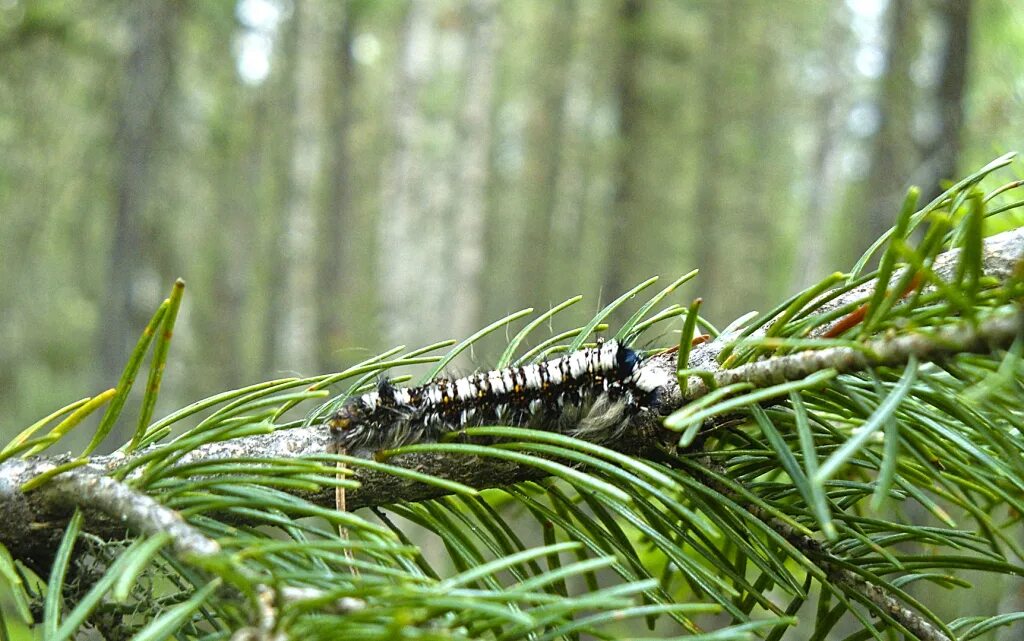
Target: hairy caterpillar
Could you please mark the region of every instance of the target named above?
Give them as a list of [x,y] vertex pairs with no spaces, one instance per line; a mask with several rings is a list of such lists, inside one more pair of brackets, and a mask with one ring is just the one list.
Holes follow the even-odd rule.
[[607,441],[619,437],[637,414],[657,408],[661,391],[668,382],[668,374],[658,368],[645,368],[639,354],[612,339],[544,362],[483,372],[456,379],[436,379],[420,387],[400,388],[383,379],[376,390],[351,399],[331,416],[328,422],[338,447],[350,452],[371,452],[419,442],[437,441],[444,435],[467,427],[490,424],[534,427],[580,434],[596,440]]

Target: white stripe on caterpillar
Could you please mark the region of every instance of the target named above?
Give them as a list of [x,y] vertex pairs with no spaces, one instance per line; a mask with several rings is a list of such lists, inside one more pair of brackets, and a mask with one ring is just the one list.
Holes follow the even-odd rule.
[[398,388],[383,379],[376,390],[351,399],[331,416],[328,423],[340,448],[353,453],[366,453],[414,443],[436,441],[446,434],[468,427],[488,424],[522,426],[586,435],[591,440],[606,441],[618,439],[638,414],[656,409],[663,389],[669,382],[669,373],[661,368],[644,367],[642,359],[636,352],[612,340],[541,363],[474,374],[454,380],[436,379],[420,387]]

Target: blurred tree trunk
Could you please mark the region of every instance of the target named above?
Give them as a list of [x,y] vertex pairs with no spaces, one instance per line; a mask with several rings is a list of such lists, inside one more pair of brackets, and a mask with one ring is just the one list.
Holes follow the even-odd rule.
[[778,31],[771,19],[778,9],[765,3],[743,4],[743,10],[750,18],[745,26],[744,36],[749,43],[748,50],[755,58],[749,65],[757,73],[746,91],[753,91],[743,115],[750,127],[750,153],[748,180],[740,195],[741,204],[728,224],[733,232],[728,246],[743,247],[743,251],[734,254],[728,284],[725,291],[729,292],[727,315],[732,318],[752,309],[761,309],[772,302],[769,292],[777,291],[783,266],[790,269],[792,263],[774,253],[782,244],[784,226],[780,214],[784,209],[786,191],[777,187],[789,182],[789,169],[786,124],[780,113],[787,93],[782,87],[783,79],[777,41]]
[[622,0],[619,9],[618,33],[619,39],[619,56],[615,69],[615,98],[617,102],[619,123],[618,157],[614,177],[614,194],[608,231],[609,247],[604,282],[604,291],[613,298],[629,287],[629,265],[636,222],[642,215],[639,205],[641,195],[644,152],[640,122],[644,109],[640,84],[646,3],[642,0]]
[[246,292],[255,290],[248,282],[252,267],[254,243],[242,241],[250,234],[253,223],[246,215],[256,209],[257,199],[253,191],[223,187],[249,184],[245,163],[252,139],[256,136],[240,95],[243,89],[230,78],[220,86],[217,113],[212,117],[213,143],[207,151],[213,158],[213,180],[221,187],[213,190],[212,196],[215,209],[193,223],[201,227],[193,269],[202,275],[192,288],[194,297],[207,303],[195,306],[190,329],[203,353],[193,367],[196,374],[185,381],[187,397],[202,397],[210,387],[236,388],[242,384],[247,364],[243,349],[251,334],[242,328],[244,320],[243,302]]
[[324,165],[324,141],[326,137],[323,64],[327,50],[326,11],[322,0],[300,0],[296,7],[297,30],[295,84],[295,103],[287,211],[283,235],[286,276],[284,303],[281,313],[281,364],[303,373],[312,373],[318,361],[313,353],[323,345],[318,333],[315,302],[318,294],[316,287],[316,226],[319,207],[319,187]]
[[495,0],[471,0],[464,11],[469,31],[466,58],[468,62],[462,99],[461,136],[458,157],[458,197],[455,204],[453,249],[454,253],[455,276],[453,280],[451,331],[457,337],[466,336],[479,326],[482,290],[481,284],[484,261],[485,227],[487,207],[486,192],[489,180],[493,106],[496,80],[498,6]]
[[[594,134],[607,119],[607,89],[605,82],[609,66],[602,54],[608,47],[607,23],[611,17],[613,30],[619,26],[618,13],[608,17],[608,8],[593,2],[572,2],[573,13],[565,17],[573,26],[565,36],[572,44],[568,56],[565,85],[559,89],[563,92],[561,141],[549,141],[557,146],[557,173],[550,230],[547,287],[552,298],[540,301],[556,304],[574,294],[599,291],[605,280],[606,257],[601,254],[609,243],[607,229],[609,203],[603,185],[612,178],[610,168],[618,158],[619,146],[609,154],[604,136]],[[562,11],[566,10],[565,3],[556,3]]]
[[325,203],[320,220],[317,248],[319,253],[316,302],[317,306],[318,335],[323,342],[318,352],[318,370],[323,373],[340,367],[336,351],[344,345],[345,316],[337,301],[345,300],[351,289],[347,284],[351,277],[351,243],[355,240],[349,232],[353,228],[352,203],[352,177],[350,146],[350,132],[354,119],[354,103],[353,96],[356,78],[351,51],[360,5],[347,2],[334,8],[341,14],[336,22],[338,26],[333,34],[334,44],[329,73],[331,120],[329,132],[330,165],[329,176],[325,186]]
[[259,150],[251,169],[259,187],[261,245],[263,257],[257,264],[259,282],[263,283],[263,297],[255,312],[261,316],[259,324],[262,338],[259,356],[259,370],[267,376],[279,374],[282,369],[283,337],[284,325],[281,321],[281,310],[287,299],[286,287],[288,280],[285,242],[291,166],[293,155],[296,75],[298,54],[298,20],[293,18],[285,23],[281,32],[278,50],[280,71],[270,75],[254,109],[253,127],[259,132]]
[[849,107],[844,98],[848,85],[845,69],[849,55],[850,37],[848,12],[834,8],[828,12],[822,54],[819,58],[822,69],[822,82],[816,85],[818,92],[814,105],[815,148],[812,156],[810,176],[803,181],[807,186],[806,210],[799,225],[796,250],[797,255],[790,285],[791,291],[799,291],[820,280],[825,274],[831,215],[837,205],[840,186],[839,157],[843,142],[842,138]]
[[[561,0],[546,7],[546,21],[542,28],[546,46],[534,73],[534,103],[527,126],[527,154],[524,185],[527,195],[524,228],[525,240],[522,255],[519,282],[522,290],[516,301],[542,304],[550,301],[553,290],[553,266],[561,261],[553,253],[553,234],[558,185],[563,159],[566,95],[569,84],[568,71],[572,54],[576,6],[575,0]],[[579,246],[575,243],[571,251],[578,254]]]
[[858,219],[851,236],[858,252],[865,250],[870,244],[893,225],[917,158],[911,135],[915,105],[911,67],[917,51],[917,31],[914,24],[911,0],[891,0],[887,12],[888,23],[886,61],[877,103],[878,127],[873,139],[869,170],[864,193],[862,217]]
[[154,163],[165,129],[165,125],[175,86],[175,61],[181,6],[177,0],[155,0],[151,2],[132,4],[128,25],[131,47],[123,69],[115,116],[114,219],[104,317],[100,332],[100,355],[104,388],[116,382],[134,344],[158,301],[154,299],[138,300],[140,281],[146,261],[146,248],[149,238],[145,231],[144,218],[155,178]]
[[696,267],[701,270],[696,288],[706,300],[705,313],[713,318],[719,316],[727,303],[728,292],[716,288],[720,271],[718,263],[722,223],[721,187],[725,170],[725,142],[724,137],[731,113],[727,91],[727,74],[730,57],[731,14],[726,3],[712,1],[706,5],[707,18],[706,37],[700,74],[701,98],[701,123],[697,143],[700,148],[694,211],[695,224],[692,233],[695,240]]
[[440,8],[428,0],[411,0],[400,39],[392,117],[393,149],[386,163],[379,223],[378,273],[384,338],[391,343],[420,343],[429,339],[442,327],[442,312],[446,278],[450,273],[440,262],[444,255],[445,213],[451,200],[449,178],[438,141],[444,138],[443,124],[437,122],[420,107],[421,94],[435,74],[437,34],[434,13]]
[[589,20],[584,7],[573,1],[572,13],[565,18],[572,25],[565,37],[572,47],[566,52],[567,58],[564,84],[561,88],[561,121],[559,139],[551,141],[557,153],[549,222],[547,299],[540,301],[556,304],[568,296],[584,291],[603,280],[603,275],[593,269],[589,283],[579,278],[576,269],[583,266],[581,257],[586,251],[581,221],[588,210],[586,188],[589,163],[594,155],[592,151],[593,142],[584,125],[590,112],[594,111],[594,76],[591,58],[587,54],[584,42]]
[[927,174],[920,182],[923,189],[922,202],[926,203],[938,196],[943,190],[938,183],[942,180],[950,180],[958,175],[957,168],[961,150],[961,142],[964,119],[964,97],[967,81],[967,69],[969,58],[972,4],[971,0],[945,0],[938,4],[942,24],[946,39],[942,55],[941,69],[934,100],[938,123],[934,137],[922,152],[926,160]]
[[[282,122],[290,111],[282,105],[290,94],[285,77],[277,77],[270,82],[266,93],[262,94],[254,107],[252,125],[258,133],[258,150],[251,160],[250,172],[259,193],[259,229],[261,233],[263,259],[257,263],[257,281],[263,283],[261,304],[252,312],[261,317],[259,334],[262,338],[258,358],[258,370],[268,376],[279,368],[280,334],[281,330],[278,315],[284,300],[284,266],[281,238],[284,216],[280,210],[283,206],[281,176],[286,166],[281,157]],[[291,46],[281,46],[286,69],[293,53]]]

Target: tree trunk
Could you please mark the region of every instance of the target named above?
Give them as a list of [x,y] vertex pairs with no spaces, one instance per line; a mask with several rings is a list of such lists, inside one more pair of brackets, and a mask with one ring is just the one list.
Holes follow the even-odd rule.
[[398,60],[392,117],[394,142],[383,180],[382,204],[379,219],[378,279],[381,299],[383,336],[390,343],[417,344],[430,339],[442,324],[447,271],[440,261],[444,254],[445,214],[451,200],[449,179],[436,143],[445,136],[444,124],[430,119],[420,106],[420,94],[435,74],[437,33],[434,22],[438,7],[428,0],[412,0],[405,21]]
[[953,179],[957,174],[958,161],[961,151],[961,139],[964,120],[964,98],[967,80],[967,67],[969,59],[972,1],[968,0],[946,0],[938,4],[946,37],[942,58],[940,75],[934,100],[939,123],[933,139],[924,151],[927,167],[927,175],[921,179],[923,194],[922,202],[929,202],[943,191],[938,181]]
[[472,0],[465,11],[469,30],[465,84],[462,100],[463,108],[461,119],[462,141],[458,155],[458,197],[455,202],[454,229],[454,244],[455,286],[452,292],[452,309],[451,330],[455,337],[466,336],[479,326],[481,303],[481,280],[484,262],[486,207],[486,193],[490,172],[490,156],[497,50],[497,28],[498,6],[495,0]]
[[322,340],[317,336],[316,301],[316,224],[319,205],[319,183],[323,175],[325,128],[323,81],[323,62],[326,57],[325,7],[320,0],[303,0],[297,3],[297,29],[295,87],[295,104],[287,216],[283,239],[286,274],[285,305],[282,320],[282,362],[288,369],[313,374],[317,361],[313,351],[322,347]]
[[122,74],[120,94],[116,105],[113,239],[111,247],[104,320],[101,326],[100,348],[104,388],[116,382],[132,348],[154,307],[157,299],[138,300],[141,267],[146,264],[144,248],[147,243],[143,222],[154,180],[154,162],[164,131],[164,123],[175,85],[175,51],[181,7],[177,0],[155,0],[151,2],[133,4],[129,25],[132,43]]
[[[534,70],[534,103],[527,126],[527,154],[524,187],[527,193],[524,229],[524,244],[520,262],[520,294],[516,300],[522,303],[548,303],[553,292],[554,266],[559,261],[553,250],[553,232],[559,178],[563,155],[566,92],[569,84],[568,71],[572,52],[574,19],[576,4],[574,0],[552,2],[548,8],[547,22],[542,31],[546,34],[544,52]],[[573,254],[579,254],[578,241],[569,250]]]
[[[198,235],[198,253],[192,258],[191,277],[200,282],[190,283],[193,296],[202,303],[195,306],[190,329],[202,356],[191,365],[196,374],[184,381],[187,398],[201,398],[212,387],[237,388],[247,378],[245,348],[250,336],[246,331],[239,331],[245,319],[244,306],[246,295],[256,289],[252,275],[253,258],[257,253],[253,243],[240,242],[253,228],[251,212],[256,211],[258,199],[252,190],[219,188],[211,193],[214,211],[193,223],[202,228]],[[241,99],[244,88],[236,84],[221,87],[214,126],[225,133],[206,151],[212,158],[212,180],[221,185],[258,184],[248,182],[246,157],[252,141],[258,134]]]
[[730,12],[724,3],[712,2],[707,5],[707,33],[701,71],[701,125],[699,139],[700,152],[694,212],[695,225],[693,230],[695,262],[700,271],[697,288],[707,299],[704,314],[716,317],[721,313],[727,292],[714,289],[720,267],[718,258],[721,220],[721,183],[725,169],[723,133],[729,117],[726,75],[728,68],[730,41]]
[[351,52],[352,42],[358,15],[358,4],[348,3],[337,7],[341,13],[339,26],[333,36],[335,40],[332,65],[329,70],[332,76],[332,107],[330,131],[330,175],[326,183],[325,205],[320,220],[317,248],[319,252],[316,301],[317,309],[318,334],[323,343],[318,352],[318,371],[325,372],[338,368],[340,364],[336,356],[338,350],[346,343],[344,335],[345,317],[337,304],[352,292],[349,286],[352,254],[350,243],[354,241],[349,232],[353,227],[350,133],[353,121],[354,93],[356,79]]
[[614,90],[618,105],[619,127],[619,149],[615,177],[615,189],[608,232],[610,243],[603,287],[609,296],[616,296],[627,288],[630,275],[628,271],[632,247],[631,238],[635,221],[640,214],[638,201],[641,191],[642,162],[644,155],[640,121],[644,108],[639,81],[642,63],[643,24],[646,7],[643,0],[622,0],[619,11],[619,56]]
[[[251,184],[258,185],[259,202],[258,213],[263,259],[256,263],[257,281],[263,283],[260,306],[252,312],[260,318],[260,346],[256,369],[267,377],[279,367],[280,334],[279,311],[284,301],[283,252],[280,240],[284,217],[280,210],[283,205],[281,175],[286,165],[279,150],[283,127],[279,124],[284,115],[279,104],[289,93],[284,88],[287,83],[282,79],[272,80],[272,89],[258,98],[253,110],[253,126],[258,133],[258,149],[250,160]],[[291,56],[290,46],[282,46],[283,56]]]
[[812,156],[810,176],[803,182],[807,185],[806,208],[800,228],[796,251],[797,256],[790,285],[790,291],[798,291],[820,280],[825,274],[829,232],[832,214],[838,203],[840,151],[844,148],[843,133],[849,106],[843,98],[849,80],[845,74],[849,45],[848,15],[835,8],[828,13],[822,60],[824,68],[824,82],[820,84],[814,106],[815,149]]
[[755,58],[750,62],[757,76],[748,90],[754,92],[742,117],[749,123],[751,149],[755,151],[750,157],[747,183],[740,201],[744,203],[731,222],[726,222],[733,228],[729,246],[743,246],[744,250],[735,254],[728,278],[727,317],[734,318],[752,309],[761,309],[772,302],[772,293],[777,291],[783,266],[790,268],[788,261],[780,260],[775,253],[783,244],[784,227],[781,217],[786,190],[778,188],[789,181],[787,154],[791,153],[787,146],[788,138],[780,108],[786,94],[777,42],[778,32],[769,18],[775,11],[758,3],[742,7],[753,19],[748,22],[744,35]]
[[561,95],[561,138],[547,141],[558,157],[553,158],[555,175],[550,218],[547,289],[554,305],[575,294],[600,288],[604,280],[604,260],[599,253],[606,236],[604,228],[608,201],[602,190],[591,185],[605,181],[608,173],[607,163],[601,152],[604,141],[593,135],[594,125],[605,117],[606,105],[604,77],[607,73],[601,63],[601,52],[606,46],[606,39],[597,26],[605,21],[606,9],[597,3],[561,2],[555,3],[571,28],[562,36],[573,46],[565,52],[567,63],[564,85],[558,88]]
[[286,240],[290,200],[292,191],[291,176],[295,142],[294,121],[296,110],[296,78],[298,63],[299,20],[294,17],[282,25],[278,50],[281,72],[269,76],[266,90],[258,94],[253,126],[259,133],[259,151],[252,168],[260,193],[260,225],[263,255],[257,266],[263,293],[259,308],[261,344],[259,358],[259,369],[265,376],[278,375],[287,371],[283,357],[286,325],[282,320],[281,311],[289,298],[287,287],[289,281]]
[[862,251],[893,225],[916,159],[911,135],[914,110],[914,97],[911,67],[917,48],[911,0],[891,0],[888,11],[888,27],[886,65],[877,102],[879,125],[875,134],[865,195],[863,215],[851,236],[857,239],[857,250]]

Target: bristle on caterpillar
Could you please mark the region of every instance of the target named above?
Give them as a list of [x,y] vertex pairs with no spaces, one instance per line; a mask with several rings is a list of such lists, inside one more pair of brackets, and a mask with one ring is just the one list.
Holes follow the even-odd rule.
[[669,382],[667,373],[660,369],[647,367],[638,353],[612,340],[544,362],[478,373],[453,380],[440,378],[418,387],[400,388],[383,379],[376,390],[351,399],[331,416],[328,422],[339,448],[352,453],[366,453],[422,442],[433,442],[452,432],[478,425],[504,425],[532,427],[580,435],[595,441],[610,441],[620,437],[637,414],[657,408],[662,390]]

